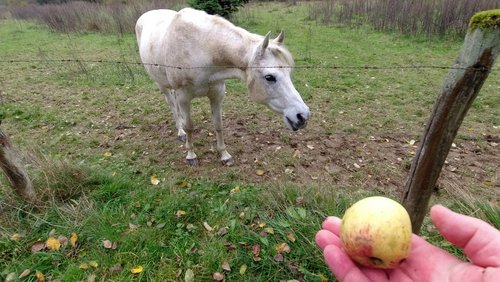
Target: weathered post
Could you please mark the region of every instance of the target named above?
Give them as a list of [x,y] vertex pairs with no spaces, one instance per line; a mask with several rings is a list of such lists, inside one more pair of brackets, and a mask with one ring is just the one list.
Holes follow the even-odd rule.
[[24,168],[21,164],[20,159],[16,151],[13,147],[7,135],[0,129],[0,166],[4,172],[12,186],[14,190],[18,195],[27,200],[35,200],[35,192],[33,188],[29,177]]
[[489,74],[497,56],[500,50],[500,9],[479,12],[471,18],[468,31],[461,51],[456,62],[444,82],[441,95],[437,100],[410,169],[402,197],[402,202],[410,214],[414,233],[418,233],[424,218],[428,210],[428,204],[441,170],[457,132],[467,112]]

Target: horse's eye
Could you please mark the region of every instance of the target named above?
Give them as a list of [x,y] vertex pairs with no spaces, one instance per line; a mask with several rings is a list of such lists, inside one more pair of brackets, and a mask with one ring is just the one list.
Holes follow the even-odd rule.
[[272,75],[265,75],[265,77],[263,77],[267,80],[265,81],[272,82],[276,82],[276,77]]

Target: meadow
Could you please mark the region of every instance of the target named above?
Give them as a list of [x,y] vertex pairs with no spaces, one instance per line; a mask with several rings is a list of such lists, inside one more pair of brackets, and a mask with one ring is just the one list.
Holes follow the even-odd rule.
[[[0,104],[2,127],[23,156],[38,195],[35,202],[25,202],[13,195],[6,179],[0,181],[0,279],[35,281],[42,275],[49,281],[212,281],[214,273],[221,273],[226,281],[334,281],[313,240],[326,215],[341,216],[350,204],[369,195],[382,195],[399,200],[413,155],[443,81],[461,48],[462,38],[454,36],[440,38],[376,31],[368,26],[350,27],[340,24],[324,25],[310,16],[316,4],[304,2],[294,5],[283,3],[253,3],[245,6],[231,19],[239,25],[258,34],[286,32],[285,44],[294,56],[296,67],[293,74],[294,83],[313,113],[307,129],[295,132],[286,129],[280,117],[250,100],[241,81],[229,81],[224,105],[225,143],[237,164],[228,168],[218,162],[208,102],[204,99],[194,100],[195,144],[201,165],[194,167],[187,166],[183,145],[177,141],[175,126],[166,102],[140,64],[134,34],[127,32],[102,33],[94,32],[67,33],[54,31],[43,25],[29,21],[6,19],[0,21]],[[499,191],[500,137],[500,71],[494,69],[463,122],[431,200],[460,212],[478,217],[500,229]],[[460,257],[462,252],[443,240],[427,218],[420,235]],[[59,247],[44,245],[51,237],[67,243]]]

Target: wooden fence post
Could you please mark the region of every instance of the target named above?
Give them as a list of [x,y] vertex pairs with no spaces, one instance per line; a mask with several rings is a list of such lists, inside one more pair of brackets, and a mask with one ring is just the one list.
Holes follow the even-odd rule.
[[437,100],[416,153],[407,179],[402,197],[402,202],[410,214],[414,233],[418,234],[424,218],[428,210],[429,201],[442,168],[457,132],[467,112],[489,74],[500,49],[500,9],[497,9],[478,13],[472,17],[469,26],[460,55],[444,82],[441,94]]
[[14,190],[18,195],[27,200],[34,200],[36,195],[29,177],[24,168],[21,164],[20,159],[17,153],[13,147],[7,135],[0,129],[0,166],[4,172],[12,186]]

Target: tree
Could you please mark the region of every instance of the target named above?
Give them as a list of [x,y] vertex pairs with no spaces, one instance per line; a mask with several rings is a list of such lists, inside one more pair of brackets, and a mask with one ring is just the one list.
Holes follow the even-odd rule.
[[226,18],[230,18],[231,14],[237,11],[239,7],[243,6],[246,3],[248,3],[248,0],[189,0],[188,2],[190,6],[196,9],[203,10],[209,14],[214,15],[216,14]]

